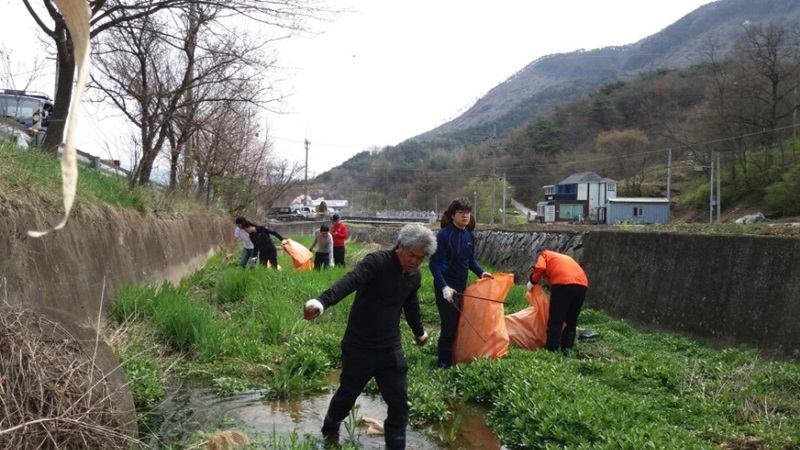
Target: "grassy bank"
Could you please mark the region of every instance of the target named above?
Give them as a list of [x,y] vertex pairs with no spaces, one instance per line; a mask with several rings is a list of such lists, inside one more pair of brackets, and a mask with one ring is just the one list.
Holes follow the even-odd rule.
[[[532,352],[513,348],[500,360],[480,360],[445,371],[436,369],[436,313],[431,275],[423,265],[422,312],[432,341],[424,348],[413,345],[412,334],[404,323],[404,345],[409,362],[409,389],[412,425],[439,424],[443,445],[451,438],[460,421],[451,412],[460,401],[491,405],[488,422],[504,444],[512,448],[583,448],[590,449],[691,448],[800,448],[800,364],[762,360],[755,351],[744,349],[713,350],[694,340],[675,335],[642,331],[590,309],[583,312],[580,325],[602,334],[601,341],[581,344],[567,357],[542,351]],[[127,336],[126,345],[117,348],[133,388],[137,406],[143,411],[157,404],[162,396],[166,366],[174,377],[209,377],[220,396],[255,387],[267,398],[293,398],[322,390],[332,370],[340,366],[340,342],[353,297],[328,310],[314,323],[302,320],[302,305],[346,273],[346,268],[295,273],[287,256],[278,258],[284,271],[242,270],[217,258],[177,286],[132,286],[122,290],[113,303],[112,316]],[[527,307],[523,286],[514,286],[506,301],[506,315]],[[370,249],[352,243],[348,248],[351,264]],[[304,442],[294,442],[281,448],[308,448],[314,437]],[[367,388],[378,393],[373,382]]]
[[[77,190],[74,206],[76,211],[97,204],[102,204],[143,213],[166,211],[166,212],[188,214],[202,212],[214,215],[226,214],[223,210],[212,204],[210,209],[202,202],[188,197],[181,193],[174,193],[159,187],[130,187],[128,179],[123,176],[116,176],[80,166]],[[23,150],[8,142],[0,141],[0,200],[6,199],[29,202],[46,209],[62,210],[62,184],[60,168],[60,158],[36,148]]]

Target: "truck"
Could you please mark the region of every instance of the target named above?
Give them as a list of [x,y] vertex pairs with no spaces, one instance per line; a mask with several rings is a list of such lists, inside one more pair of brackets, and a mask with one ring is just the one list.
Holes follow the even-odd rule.
[[318,214],[314,206],[300,206],[294,209],[294,213],[295,215],[305,219],[310,219],[317,218]]
[[270,208],[268,214],[270,218],[281,221],[299,221],[317,218],[318,214],[314,206],[300,206],[294,205],[292,206],[274,206]]
[[4,89],[0,94],[0,116],[14,121],[22,127],[31,138],[33,145],[40,145],[44,138],[47,129],[50,116],[53,110],[54,104],[52,99],[44,93],[21,90],[8,89]]

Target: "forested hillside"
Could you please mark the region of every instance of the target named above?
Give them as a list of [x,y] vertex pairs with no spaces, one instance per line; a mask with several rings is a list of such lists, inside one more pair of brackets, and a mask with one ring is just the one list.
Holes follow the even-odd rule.
[[[695,41],[679,40],[679,32],[710,25],[709,11],[694,18],[688,16],[660,33],[671,35],[681,42],[679,48],[692,48],[695,53],[704,52],[698,63],[686,68],[657,68],[626,77],[581,77],[577,66],[564,77],[573,81],[542,88],[499,118],[449,133],[408,140],[396,146],[363,152],[315,180],[314,190],[326,195],[352,199],[356,208],[401,208],[434,209],[458,195],[488,199],[493,189],[500,199],[505,174],[506,194],[531,205],[542,198],[542,185],[557,183],[573,172],[591,171],[620,181],[621,196],[666,196],[668,157],[672,162],[672,197],[678,207],[708,208],[708,173],[701,170],[719,157],[722,173],[722,207],[746,200],[763,206],[765,214],[800,214],[800,171],[797,167],[796,131],[797,87],[800,82],[800,26],[785,21],[800,12],[798,2],[724,0],[702,7],[718,13],[722,24],[739,21],[734,39],[722,46],[709,39],[704,47]],[[784,13],[783,21],[745,22],[738,20],[752,12],[749,4],[761,4],[771,14]],[[656,34],[633,46],[643,49],[666,45]],[[478,202],[484,217],[488,217],[489,202]],[[658,63],[648,59],[639,66],[653,66]]]

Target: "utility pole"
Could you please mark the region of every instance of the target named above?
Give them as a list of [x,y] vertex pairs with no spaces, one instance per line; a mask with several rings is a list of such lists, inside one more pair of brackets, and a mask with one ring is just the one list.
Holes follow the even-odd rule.
[[720,156],[717,152],[717,165],[716,163],[717,171],[717,183],[716,196],[717,200],[716,201],[717,223],[720,223],[721,201],[721,174]]
[[478,204],[477,206],[477,191],[474,191],[473,194],[473,217],[476,222],[477,222],[478,218],[477,217]]
[[496,159],[496,152],[498,145],[496,141],[496,126],[495,124],[493,133],[491,149],[492,161],[492,190],[491,194],[490,215],[490,228],[494,228],[495,202],[495,194],[496,172],[496,167],[495,163]]
[[310,143],[308,139],[305,139],[305,173],[304,188],[304,192],[303,205],[307,207],[308,193],[308,155]]
[[502,224],[505,225],[506,223],[506,172],[504,172],[503,175],[503,181],[502,208],[503,212],[502,217]]
[[671,147],[668,152],[667,178],[667,182],[666,197],[668,201],[667,218],[668,222],[670,220],[671,200],[671,171],[672,151]]
[[491,211],[490,218],[490,228],[494,227],[495,202],[495,185],[496,181],[495,168],[495,153],[493,148],[492,155],[492,189],[490,211]]
[[710,210],[709,223],[713,223],[714,207],[714,162],[712,157],[710,164],[710,183],[709,204]]

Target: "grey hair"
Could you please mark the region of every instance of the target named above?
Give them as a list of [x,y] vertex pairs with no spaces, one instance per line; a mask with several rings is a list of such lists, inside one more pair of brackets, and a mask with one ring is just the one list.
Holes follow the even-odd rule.
[[437,250],[437,244],[435,234],[428,228],[420,224],[413,223],[403,226],[398,235],[397,243],[400,248],[407,249],[413,247],[421,248],[425,250],[428,256],[432,255]]

